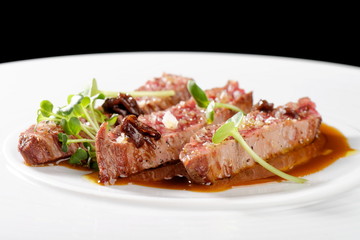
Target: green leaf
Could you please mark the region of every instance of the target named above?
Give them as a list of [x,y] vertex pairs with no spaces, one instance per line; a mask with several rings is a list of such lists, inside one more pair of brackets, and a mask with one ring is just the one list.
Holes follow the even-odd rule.
[[208,106],[209,102],[208,98],[207,98],[206,94],[193,80],[189,80],[187,86],[188,90],[192,96],[195,100],[198,106],[202,108],[206,108]]
[[47,117],[51,116],[53,109],[53,105],[50,101],[46,100],[42,100],[44,101],[41,101],[40,105],[40,109],[41,113],[43,116]]
[[118,118],[118,114],[114,114],[107,120],[106,121],[110,124],[108,125],[112,126],[116,123]]
[[238,128],[240,125],[244,115],[243,112],[239,112],[237,113],[227,120],[226,123],[229,122],[233,122],[235,127]]
[[81,123],[79,119],[75,117],[72,117],[68,120],[62,119],[60,124],[62,127],[66,134],[71,135],[78,135],[82,128],[81,127]]
[[92,149],[92,145],[90,143],[86,142],[83,143],[83,144],[86,149],[91,150]]
[[69,96],[68,94],[67,100],[67,104],[70,104],[71,102],[71,100],[74,95],[75,94],[70,94]]
[[58,136],[58,140],[62,143],[62,147],[61,148],[63,152],[67,152],[68,151],[67,140],[68,142],[68,137],[67,135],[63,133],[59,133]]
[[60,125],[66,134],[72,135],[71,134],[71,130],[69,129],[68,122],[66,119],[62,119],[60,123]]
[[92,78],[91,84],[87,86],[87,87],[82,93],[84,96],[91,97],[101,92],[98,88],[97,82],[95,78],[93,80]]
[[97,109],[93,109],[95,116],[97,122],[101,123],[105,122],[107,118],[102,112]]
[[69,121],[68,122],[68,127],[71,133],[69,134],[74,135],[78,135],[81,130],[81,123],[79,119],[75,117],[71,117]]
[[216,144],[220,143],[228,137],[231,136],[232,131],[235,127],[235,126],[234,122],[230,121],[225,123],[217,129],[212,138],[212,142]]
[[88,150],[89,157],[92,158],[96,158],[96,152],[95,147],[91,144],[87,142],[84,142],[83,144],[86,149]]
[[96,159],[96,154],[95,147],[91,144],[87,142],[83,143],[83,144],[86,149],[87,149],[88,157],[88,162],[87,164],[89,168],[95,171],[99,171],[98,166]]
[[49,118],[43,115],[40,109],[39,108],[37,115],[37,123],[41,122],[42,121],[50,119]]
[[[81,102],[84,97],[81,95],[73,95],[70,100],[70,103],[66,106],[63,107],[59,109],[58,113],[64,116],[69,116],[72,112],[75,106]],[[69,102],[69,99],[68,100]]]
[[95,102],[93,101],[100,99],[105,99],[105,95],[103,93],[99,93],[97,94],[96,94],[92,96],[91,97],[91,102]]
[[106,98],[104,94],[103,93],[99,93],[95,95],[90,98],[90,111],[94,112],[93,113],[94,115],[96,110],[95,108],[95,104],[96,100],[104,100]]
[[213,101],[211,101],[208,105],[205,112],[206,115],[207,123],[210,124],[214,121],[215,109],[215,102]]
[[89,105],[91,101],[90,97],[86,97],[88,96],[84,97],[83,97],[80,103],[81,103],[81,106],[85,108]]
[[88,154],[87,151],[82,148],[79,147],[73,155],[71,155],[69,162],[71,164],[76,164],[81,165],[83,160],[86,160],[88,158]]
[[77,117],[83,117],[83,114],[81,106],[78,104],[76,106],[75,104],[72,111],[72,115],[76,116]]
[[90,163],[90,168],[95,171],[99,171],[99,169],[97,161],[92,160]]

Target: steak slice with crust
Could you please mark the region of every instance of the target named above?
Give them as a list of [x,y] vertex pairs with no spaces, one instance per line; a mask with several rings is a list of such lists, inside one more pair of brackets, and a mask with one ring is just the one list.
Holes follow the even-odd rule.
[[[182,148],[189,140],[193,133],[203,127],[206,123],[206,119],[204,110],[198,107],[192,98],[189,100],[178,104],[164,111],[155,112],[148,115],[139,116],[137,120],[157,130],[161,134],[161,138],[151,145],[147,144],[137,148],[121,130],[121,125],[108,132],[106,122],[101,126],[96,138],[96,150],[99,169],[99,178],[102,183],[109,184],[113,184],[118,177],[126,177],[143,170],[157,167],[165,163],[179,159],[179,154]],[[252,93],[247,93],[242,89],[240,89],[237,82],[233,81],[229,81],[224,88],[216,88],[206,91],[207,97],[217,101],[232,104],[248,112],[252,106]],[[216,109],[215,114],[215,119],[217,123],[224,121],[236,113],[227,109]]]
[[183,77],[178,75],[163,73],[161,77],[157,77],[151,80],[148,80],[145,85],[144,85],[135,90],[138,91],[152,91],[175,90],[175,96],[163,97],[137,97],[135,98],[139,106],[145,114],[149,114],[157,111],[164,110],[180,102],[180,101],[184,101],[188,100],[191,96],[187,89],[187,82],[192,78]]
[[[183,189],[194,191],[203,190],[212,192],[221,191],[244,184],[248,184],[252,181],[274,176],[274,174],[258,164],[256,164],[252,167],[241,170],[239,173],[230,177],[215,181],[213,184],[204,186],[203,184],[196,184],[192,182],[182,162],[179,160],[173,162],[170,164],[166,164],[157,168],[145,170],[139,173],[130,176],[124,179],[124,183],[129,183],[152,186],[153,182],[161,182],[167,184],[164,180],[170,180],[174,178],[182,177],[189,181],[180,181],[184,184],[182,188]],[[282,171],[288,171],[299,165],[303,164],[314,158],[324,154],[324,147],[326,143],[326,136],[320,134],[313,142],[305,146],[269,159],[266,161],[271,165]],[[178,186],[178,180],[175,180],[176,182],[175,186]]]
[[19,150],[24,159],[26,164],[31,165],[36,165],[43,164],[66,158],[71,156],[82,144],[76,143],[69,145],[67,152],[63,152],[61,148],[61,144],[58,139],[58,134],[63,131],[61,127],[52,122],[42,122],[38,124],[30,126],[27,130],[21,133],[19,138],[18,147]]
[[[263,101],[256,105],[255,109],[245,116],[242,123],[239,128],[239,132],[250,147],[262,158],[266,160],[313,142],[318,135],[321,122],[321,117],[315,108],[315,104],[308,98],[301,98],[297,103],[289,103],[274,109],[271,104]],[[186,144],[180,154],[180,159],[183,163],[192,181],[199,183],[207,184],[212,183],[219,179],[227,178],[247,169],[254,168],[256,163],[234,139],[230,137],[218,144],[212,143],[212,136],[220,125],[211,125],[203,128],[194,134],[189,143]],[[261,178],[262,174],[257,176]]]
[[[62,128],[52,123],[41,122],[37,125],[37,129],[35,132],[35,125],[30,126],[28,129],[21,133],[19,137],[18,148],[19,151],[28,165],[37,165],[46,163],[69,157],[73,154],[80,145],[81,144],[70,144],[68,152],[61,152],[61,145],[58,140],[58,133],[63,132]],[[152,111],[155,111],[169,107],[181,101],[189,99],[190,95],[187,89],[187,82],[191,79],[175,75],[164,73],[162,76],[148,81],[136,90],[149,91],[175,90],[175,96],[169,97],[141,97],[136,99],[141,102],[140,107],[143,111],[148,113]]]

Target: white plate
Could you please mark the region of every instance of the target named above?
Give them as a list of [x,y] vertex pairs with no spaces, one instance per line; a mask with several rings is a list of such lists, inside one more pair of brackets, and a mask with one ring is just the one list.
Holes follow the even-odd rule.
[[[48,185],[77,193],[88,194],[96,197],[116,199],[120,201],[130,201],[134,204],[161,204],[162,207],[173,207],[182,205],[188,208],[221,209],[246,209],[264,207],[295,206],[311,204],[347,191],[360,183],[360,157],[356,154],[337,161],[329,167],[319,172],[306,177],[310,181],[305,184],[297,184],[289,182],[271,183],[237,187],[226,191],[211,193],[200,193],[188,191],[161,189],[136,185],[116,186],[100,186],[86,179],[84,176],[87,172],[75,170],[60,166],[40,167],[29,167],[24,164],[21,156],[17,149],[19,131],[9,136],[4,145],[4,151],[7,162],[14,170],[25,176],[30,180],[34,180],[38,183]],[[348,126],[342,122],[332,122],[328,120],[326,123],[337,127],[349,140],[350,146],[355,149],[360,149],[360,132],[354,128]]]
[[[222,85],[229,79],[238,80],[244,89],[254,91],[255,101],[263,97],[280,105],[307,95],[316,102],[325,122],[341,130],[348,138],[353,148],[360,149],[360,134],[358,130],[359,115],[360,72],[358,68],[335,64],[295,59],[249,55],[209,53],[121,53],[88,55],[41,59],[0,65],[0,78],[5,90],[0,96],[4,106],[1,120],[2,146],[0,178],[3,191],[0,196],[1,210],[0,224],[7,227],[0,231],[0,237],[12,235],[29,239],[40,239],[34,228],[41,227],[44,239],[60,226],[73,232],[64,231],[54,238],[76,239],[119,234],[123,237],[144,237],[155,235],[159,226],[168,234],[182,226],[187,232],[174,236],[180,238],[188,236],[205,236],[209,239],[218,238],[220,233],[227,233],[223,238],[238,233],[247,238],[263,236],[261,232],[250,230],[259,227],[267,229],[280,229],[278,224],[289,224],[280,232],[266,235],[269,240],[296,230],[295,223],[304,225],[314,236],[318,236],[325,231],[307,222],[308,211],[327,212],[328,218],[320,213],[316,221],[327,220],[329,239],[342,236],[335,230],[346,230],[360,220],[360,213],[348,207],[360,209],[360,195],[357,187],[360,181],[360,155],[343,158],[321,172],[308,176],[309,184],[275,183],[242,187],[218,193],[201,193],[141,187],[136,185],[104,187],[92,183],[82,177],[82,172],[61,167],[35,168],[25,166],[17,150],[17,139],[19,132],[35,121],[35,113],[41,99],[49,99],[57,105],[63,104],[68,94],[79,92],[94,76],[102,89],[131,90],[142,84],[146,80],[166,72],[192,77],[204,88]],[[332,219],[328,208],[337,213],[341,210],[342,216],[346,217],[346,226],[339,227]],[[360,233],[359,228],[353,228],[345,234],[352,237]],[[216,228],[220,218],[224,221],[223,229]],[[27,231],[13,232],[19,224]],[[128,226],[119,230],[114,222]],[[306,236],[301,232],[292,239],[299,239]],[[144,231],[136,231],[132,224],[137,224]],[[252,209],[251,217],[243,215]],[[193,213],[185,210],[202,209]],[[277,214],[264,214],[277,210]],[[261,212],[254,215],[254,208]],[[239,231],[239,225],[247,227]],[[208,226],[199,226],[199,221]],[[217,216],[212,222],[208,219]],[[75,227],[74,222],[83,228]]]

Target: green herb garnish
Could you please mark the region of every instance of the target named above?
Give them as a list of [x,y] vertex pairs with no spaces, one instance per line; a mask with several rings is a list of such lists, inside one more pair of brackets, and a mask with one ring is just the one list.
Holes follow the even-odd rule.
[[241,109],[233,105],[219,102],[211,101],[207,98],[205,91],[203,91],[193,80],[189,80],[187,86],[188,90],[194,99],[197,105],[201,108],[205,108],[207,110],[205,111],[206,115],[207,123],[209,124],[213,122],[214,121],[215,109],[218,108],[226,108],[232,110],[236,112],[243,112]]
[[[95,107],[97,100],[103,100],[108,97],[117,97],[120,92],[106,91],[99,90],[96,80],[94,78],[90,85],[82,92],[78,94],[68,96],[67,101],[67,105],[59,108],[54,112],[54,106],[50,101],[46,100],[41,101],[37,114],[37,123],[44,121],[52,121],[61,126],[64,132],[58,134],[58,139],[61,144],[62,151],[67,152],[68,150],[68,146],[73,143],[82,143],[85,148],[78,148],[75,153],[70,156],[69,163],[90,167],[93,169],[97,169],[96,153],[95,148],[95,137],[102,123],[106,121],[110,126],[116,123],[118,115],[114,114],[110,117],[108,117]],[[158,96],[156,97],[172,96],[176,93],[172,90],[166,91],[142,91],[126,92],[134,97],[147,96]]]
[[210,102],[207,97],[205,92],[196,84],[194,80],[189,80],[187,86],[189,92],[192,96],[200,108],[206,108]]
[[258,156],[246,142],[238,131],[238,127],[240,126],[242,119],[244,115],[241,111],[229,119],[219,128],[217,130],[213,136],[212,142],[216,144],[220,143],[226,139],[227,137],[232,136],[244,149],[256,162],[269,171],[280,177],[285,179],[291,181],[298,183],[303,183],[307,181],[306,179],[296,177],[283,172],[280,170],[274,167]]
[[[123,92],[123,93],[131,95],[133,97],[142,97],[146,96],[159,97],[163,97],[174,96],[176,91],[172,90],[164,90],[162,91],[137,91]],[[119,92],[113,91],[109,91],[99,90],[95,79],[93,79],[91,84],[84,92],[93,96],[97,94],[104,94],[104,96],[109,98],[113,97],[117,97],[119,94]]]
[[230,104],[222,103],[213,101],[209,101],[204,91],[192,80],[190,80],[187,86],[190,93],[196,102],[198,106],[202,108],[206,108],[206,115],[207,123],[211,124],[214,120],[215,108],[226,108],[238,112],[237,114],[227,120],[222,126],[218,128],[214,135],[213,134],[212,142],[217,144],[223,141],[230,136],[232,136],[256,162],[269,171],[287,180],[292,181],[298,183],[303,183],[307,181],[306,179],[295,177],[283,172],[280,170],[274,167],[258,156],[246,142],[238,131],[238,127],[240,126],[242,119],[245,114],[242,110],[235,106]]
[[[96,157],[90,157],[89,150],[94,149],[95,135],[99,129],[100,123],[109,119],[105,115],[95,108],[95,104],[96,100],[104,99],[105,98],[104,94],[100,93],[95,94],[91,91],[85,91],[75,95],[68,95],[68,104],[60,108],[54,112],[53,104],[49,101],[45,100],[40,103],[40,108],[38,112],[37,122],[44,121],[53,121],[62,127],[64,132],[58,134],[58,138],[62,145],[62,151],[67,152],[68,150],[68,145],[74,143],[87,143],[89,147],[85,149],[79,148],[70,158],[69,162],[72,164],[78,164],[85,165],[89,167],[96,161]],[[82,161],[86,159],[88,161]]]

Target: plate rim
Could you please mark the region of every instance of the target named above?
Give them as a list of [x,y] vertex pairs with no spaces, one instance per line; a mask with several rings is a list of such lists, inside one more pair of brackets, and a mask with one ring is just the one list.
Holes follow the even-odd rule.
[[[360,165],[352,171],[353,173],[349,175],[345,175],[329,183],[313,186],[309,189],[305,187],[300,189],[289,192],[266,193],[266,195],[234,196],[229,197],[219,196],[212,196],[211,192],[208,197],[201,197],[197,198],[185,197],[184,198],[174,197],[147,196],[142,193],[139,195],[113,193],[118,190],[114,188],[108,191],[109,186],[101,186],[88,180],[90,188],[83,188],[77,185],[72,186],[67,183],[60,184],[57,179],[50,179],[50,181],[43,181],[48,176],[36,175],[32,168],[36,169],[36,167],[30,167],[25,165],[22,158],[18,161],[12,161],[15,155],[21,156],[17,149],[11,149],[11,146],[17,146],[17,138],[21,130],[20,129],[13,130],[11,134],[7,135],[2,146],[2,150],[5,157],[6,165],[10,167],[14,171],[16,171],[32,183],[43,186],[45,185],[49,187],[53,186],[61,190],[76,194],[83,194],[107,199],[111,201],[121,200],[128,203],[134,203],[142,205],[154,206],[159,205],[172,208],[172,207],[181,205],[189,209],[230,209],[252,209],[282,207],[295,207],[311,205],[323,201],[340,193],[348,191],[354,187],[360,185]],[[346,123],[339,128],[347,128],[355,130],[360,140],[360,130]],[[219,200],[225,201],[227,205],[218,204]],[[180,190],[162,189],[162,191],[184,191]],[[134,185],[137,188],[149,188],[149,187]],[[359,157],[359,150],[357,149],[357,153],[351,157],[355,156]],[[80,173],[82,171],[69,169],[69,171],[76,171]],[[318,195],[320,189],[324,194]],[[334,183],[338,186],[334,191]],[[103,189],[100,196],[99,189]],[[332,119],[326,123],[335,121]],[[282,184],[281,183],[268,183],[271,184]],[[280,201],[285,197],[286,201]],[[92,190],[90,185],[95,186]],[[312,185],[310,182],[305,185]],[[201,194],[209,194],[207,193],[198,193]],[[156,191],[156,187],[152,190]],[[352,176],[359,176],[355,178]],[[122,186],[115,186],[117,188]]]
[[[179,52],[167,51],[160,52],[156,51],[148,51],[144,52],[138,51],[140,52],[117,52],[107,53],[85,54],[69,55],[49,57],[17,61],[5,63],[0,64],[0,72],[3,65],[7,65],[24,64],[41,61],[49,61],[64,60],[72,58],[79,58],[96,57],[100,56],[105,57],[112,55],[118,55],[124,57],[128,55],[163,55],[161,56],[170,55],[197,55],[220,56],[228,56],[250,58],[258,59],[275,60],[290,61],[296,63],[296,64],[300,63],[301,64],[305,63],[310,64],[318,64],[325,65],[331,67],[337,67],[342,69],[346,68],[348,70],[355,70],[359,74],[360,67],[336,63],[315,60],[289,57],[279,56],[263,55],[257,54],[235,53],[218,52],[184,51]],[[9,140],[6,138],[3,145]],[[247,208],[250,206],[238,206]],[[3,151],[5,156],[5,151],[3,146]],[[202,197],[198,199],[203,200]],[[158,200],[163,198],[159,198]]]

